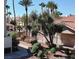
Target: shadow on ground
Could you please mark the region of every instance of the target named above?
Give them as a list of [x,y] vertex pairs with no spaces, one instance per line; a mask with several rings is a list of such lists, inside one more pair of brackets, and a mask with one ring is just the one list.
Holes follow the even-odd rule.
[[25,59],[32,56],[32,54],[29,49],[26,49],[22,47],[18,47],[19,50],[15,52],[5,54],[4,57],[4,59]]

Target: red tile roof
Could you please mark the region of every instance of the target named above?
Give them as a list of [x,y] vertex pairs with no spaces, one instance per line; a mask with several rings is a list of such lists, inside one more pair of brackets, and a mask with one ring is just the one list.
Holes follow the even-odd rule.
[[63,18],[63,22],[65,25],[67,27],[75,31],[75,16],[69,16],[65,18]]
[[59,18],[61,19],[55,19],[54,23],[59,24],[57,23],[63,24],[67,27],[74,31],[75,31],[75,16],[65,16],[63,17]]

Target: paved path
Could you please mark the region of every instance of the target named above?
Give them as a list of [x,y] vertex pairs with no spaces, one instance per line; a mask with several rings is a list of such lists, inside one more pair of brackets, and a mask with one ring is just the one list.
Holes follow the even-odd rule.
[[26,49],[29,49],[27,48],[32,47],[32,44],[26,42],[20,41],[19,45],[17,45]]

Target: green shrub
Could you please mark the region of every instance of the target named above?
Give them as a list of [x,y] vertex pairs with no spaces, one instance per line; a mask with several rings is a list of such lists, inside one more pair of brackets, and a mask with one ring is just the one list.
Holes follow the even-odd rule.
[[18,45],[19,43],[18,39],[17,41],[16,38],[16,32],[12,32],[11,34],[12,38],[12,46],[14,47]]
[[12,39],[16,39],[16,32],[13,32],[11,33]]
[[56,51],[56,47],[55,49],[54,47],[49,50],[53,53],[57,52]]
[[39,46],[33,46],[31,50],[32,53],[35,53],[37,51],[38,47]]
[[38,42],[33,45],[35,46],[40,46],[40,42],[39,44]]
[[32,53],[35,53],[38,49],[40,45],[40,43],[36,43],[34,44],[33,45],[33,46],[31,50]]
[[16,37],[16,32],[12,32],[9,34],[13,37]]
[[42,57],[43,55],[43,51],[39,50],[38,54],[37,55],[38,57]]

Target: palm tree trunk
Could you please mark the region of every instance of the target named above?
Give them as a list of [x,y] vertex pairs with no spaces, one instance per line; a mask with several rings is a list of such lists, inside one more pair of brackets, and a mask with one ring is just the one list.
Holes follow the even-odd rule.
[[51,9],[51,14],[54,13],[54,9]]
[[51,15],[52,13],[52,8],[51,10]]
[[6,20],[8,24],[8,7],[6,10]]
[[4,37],[5,37],[7,32],[6,29],[6,8],[7,0],[4,0]]
[[43,16],[43,7],[41,7],[42,13]]
[[27,30],[28,20],[28,16],[27,9],[28,11],[27,7],[27,5],[25,9],[26,11],[26,23],[25,21],[26,25],[25,27],[26,29],[26,36],[28,31]]
[[8,7],[6,10],[6,16],[8,13]]
[[[16,21],[16,16],[15,11],[14,0],[12,0],[13,4],[13,8],[14,18],[15,23]],[[16,23],[14,29],[16,32]]]

